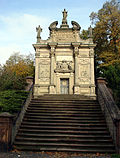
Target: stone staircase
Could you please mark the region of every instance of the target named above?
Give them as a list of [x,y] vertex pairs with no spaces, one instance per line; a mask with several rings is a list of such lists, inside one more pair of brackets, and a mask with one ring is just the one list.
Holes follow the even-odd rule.
[[72,95],[46,95],[40,97],[37,99],[32,99],[28,107],[23,120],[16,137],[14,143],[14,148],[19,150],[26,151],[58,151],[71,152],[92,153],[114,153],[115,149],[111,138],[106,125],[105,119],[103,115],[99,105],[97,101],[88,99],[88,98],[82,96]]

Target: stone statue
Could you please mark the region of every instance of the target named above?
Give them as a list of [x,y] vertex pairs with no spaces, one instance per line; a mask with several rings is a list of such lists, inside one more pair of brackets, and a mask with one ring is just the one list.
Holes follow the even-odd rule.
[[37,28],[36,26],[37,38],[37,42],[39,42],[41,38],[40,33],[41,35],[42,29],[40,26],[40,24]]
[[62,11],[63,15],[62,24],[67,24],[67,11],[64,9],[63,13]]

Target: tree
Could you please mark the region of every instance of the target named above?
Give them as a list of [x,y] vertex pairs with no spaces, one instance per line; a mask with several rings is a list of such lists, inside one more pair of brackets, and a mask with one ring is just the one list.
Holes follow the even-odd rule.
[[108,83],[108,87],[109,87],[111,88],[113,92],[114,98],[119,107],[120,107],[120,64],[118,63],[117,63],[113,65],[109,65],[109,66],[102,69],[103,75],[102,73],[102,77],[105,77],[107,79]]
[[5,67],[14,73],[16,73],[16,75],[23,76],[29,76],[27,75],[33,76],[34,74],[34,58],[32,54],[30,54],[26,56],[21,55],[18,53],[14,53],[14,54],[10,56],[8,60],[6,62]]
[[83,29],[80,35],[80,38],[84,40],[88,39],[89,33],[89,32],[90,31],[86,30]]
[[24,89],[24,88],[26,85],[26,77],[29,76],[34,76],[34,63],[33,56],[34,55],[30,54],[27,56],[20,55],[19,53],[14,53],[14,54],[10,56],[10,57],[6,62],[6,63],[0,70],[0,90],[17,89],[17,90]]
[[113,91],[116,102],[120,105],[120,61],[120,8],[119,4],[120,5],[117,1],[118,0],[110,0],[112,1],[107,1],[100,10],[96,13],[92,12],[90,16],[91,22],[92,20],[92,24],[94,24],[93,37],[94,42],[97,44],[95,48],[95,53],[97,69],[97,77],[101,76],[106,78],[108,83],[108,85]]
[[120,13],[119,4],[116,0],[112,0],[109,2],[107,1],[100,10],[96,13],[92,12],[90,16],[92,23],[93,24],[95,25],[94,30],[94,41],[97,45],[95,49],[96,56],[98,61],[100,61],[100,66],[103,66],[114,65],[114,63],[120,63]]

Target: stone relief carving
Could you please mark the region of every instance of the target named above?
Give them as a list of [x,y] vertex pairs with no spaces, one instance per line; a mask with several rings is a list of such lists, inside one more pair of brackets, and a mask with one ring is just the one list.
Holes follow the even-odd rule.
[[56,32],[56,34],[54,34],[55,41],[59,42],[63,41],[62,42],[64,41],[65,42],[71,42],[69,41],[75,42],[76,40],[73,33],[71,32],[66,32],[68,31],[64,32]]
[[89,54],[90,57],[94,57],[94,50],[92,49],[90,49]]
[[81,73],[81,77],[88,78],[88,74],[87,71],[82,71]]
[[72,61],[68,61],[62,60],[64,61],[60,61],[56,63],[56,67],[55,72],[72,72],[73,70],[73,62]]
[[49,65],[50,63],[50,59],[42,59],[41,57],[40,64],[41,65]]
[[81,65],[80,63],[79,68],[79,78],[78,78],[80,82],[85,82],[83,83],[88,82],[90,81],[89,67],[89,65],[87,64]]
[[49,60],[41,60],[41,61],[38,68],[38,74],[39,72],[38,76],[40,80],[40,81],[45,82],[49,81],[50,77],[50,64],[49,66],[50,62]]
[[89,64],[89,59],[80,59],[79,62],[82,66],[83,65]]
[[79,56],[80,58],[84,58],[89,57],[89,52],[85,52],[80,50],[79,52]]
[[80,82],[89,82],[89,78],[79,78]]

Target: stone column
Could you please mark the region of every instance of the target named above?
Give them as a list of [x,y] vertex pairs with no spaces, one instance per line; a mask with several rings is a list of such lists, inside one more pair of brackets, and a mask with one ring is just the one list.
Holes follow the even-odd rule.
[[56,43],[51,43],[49,44],[51,49],[50,52],[51,61],[50,70],[50,82],[49,93],[51,94],[55,94],[55,90],[54,77],[54,65],[55,63],[54,62],[55,58],[54,60],[55,52]]
[[78,75],[79,71],[78,66],[78,61],[79,47],[79,43],[72,43],[72,44],[74,48],[74,58],[75,56],[74,64],[74,71],[75,69],[74,78],[74,94],[80,94],[80,90],[78,89],[80,89],[78,81]]

